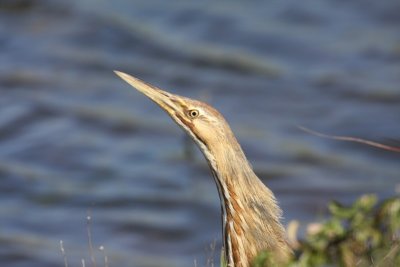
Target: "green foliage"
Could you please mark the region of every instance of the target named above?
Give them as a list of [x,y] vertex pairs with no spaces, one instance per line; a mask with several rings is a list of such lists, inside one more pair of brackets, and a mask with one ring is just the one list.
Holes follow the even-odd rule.
[[276,263],[274,263],[273,258],[271,254],[267,252],[262,252],[257,256],[252,265],[252,267],[257,267],[272,266],[276,266]]
[[[329,203],[329,209],[331,216],[328,220],[319,225],[318,229],[308,234],[295,251],[295,256],[287,265],[287,267],[338,266],[348,267],[353,266],[374,266],[391,267],[400,266],[400,197],[392,198],[378,204],[376,195],[364,195],[349,206],[345,206],[335,202]],[[254,267],[272,266],[269,255],[263,252],[255,261]]]

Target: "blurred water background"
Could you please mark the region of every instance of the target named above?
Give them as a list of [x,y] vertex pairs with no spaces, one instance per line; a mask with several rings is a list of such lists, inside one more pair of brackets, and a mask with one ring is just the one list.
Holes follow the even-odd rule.
[[293,218],[305,223],[324,218],[327,202],[334,199],[347,203],[364,193],[376,193],[382,198],[398,195],[400,179],[400,155],[361,145],[323,139],[303,132],[295,126],[300,125],[331,134],[356,136],[395,145],[400,136],[400,2],[396,0],[375,1],[371,0],[190,1],[76,0],[0,0],[0,266],[37,267],[64,266],[58,242],[63,239],[70,266],[81,266],[82,257],[90,267],[87,243],[86,215],[90,211],[92,218],[92,235],[99,267],[104,256],[96,248],[104,245],[110,266],[147,267],[160,266],[169,267],[205,266],[213,254],[210,244],[217,243],[213,258],[218,258],[221,234],[219,201],[216,188],[203,158],[175,124],[157,106],[113,74],[114,69],[124,71],[174,93],[205,100],[221,111],[230,123],[258,175],[275,192],[284,212],[285,224]]

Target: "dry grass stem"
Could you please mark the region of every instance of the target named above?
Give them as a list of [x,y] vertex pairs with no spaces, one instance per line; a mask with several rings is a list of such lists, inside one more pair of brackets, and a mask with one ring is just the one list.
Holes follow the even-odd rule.
[[291,221],[290,221],[287,227],[287,235],[288,241],[290,245],[293,249],[298,249],[300,246],[300,244],[297,237],[300,224],[298,220],[293,220]]
[[64,267],[68,267],[68,262],[66,253],[63,245],[63,241],[61,239],[60,242],[60,249],[63,256],[64,262]]
[[88,211],[88,214],[86,218],[87,226],[87,228],[88,244],[90,259],[91,259],[92,267],[96,267],[96,261],[94,253],[93,245],[92,241],[91,226],[91,218],[90,211]]
[[103,254],[104,263],[104,267],[109,267],[108,262],[108,258],[106,254],[105,248],[103,245],[99,247],[99,249]]

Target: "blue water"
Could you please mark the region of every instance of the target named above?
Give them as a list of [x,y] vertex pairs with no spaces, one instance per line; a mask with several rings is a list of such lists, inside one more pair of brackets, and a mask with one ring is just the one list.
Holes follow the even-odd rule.
[[175,124],[154,104],[114,75],[113,69],[124,71],[174,93],[204,100],[216,107],[227,118],[260,178],[274,191],[284,212],[285,223],[298,218],[304,228],[306,223],[321,219],[326,213],[326,203],[333,199],[347,203],[364,193],[377,193],[381,198],[398,195],[400,191],[400,155],[361,145],[322,139],[299,130],[296,126],[301,125],[326,133],[361,137],[394,145],[400,140],[400,4],[397,0],[377,1],[288,0],[282,1],[217,1],[47,0],[4,0],[0,5],[0,266],[65,266],[58,242],[63,240],[69,266],[82,266],[81,259],[90,267],[86,216],[90,213],[92,219],[90,225],[97,266],[103,266],[104,255],[97,247],[104,246],[109,266],[149,267],[154,266],[206,266],[209,259],[218,260],[221,243],[220,209],[217,191],[203,157]]

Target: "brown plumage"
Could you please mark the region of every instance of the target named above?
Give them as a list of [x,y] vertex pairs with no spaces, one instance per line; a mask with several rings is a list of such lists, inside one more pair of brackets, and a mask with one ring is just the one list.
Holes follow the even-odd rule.
[[226,261],[229,267],[249,267],[257,254],[267,250],[277,264],[283,263],[291,256],[291,250],[286,241],[284,229],[280,222],[281,212],[273,194],[258,178],[254,173],[234,135],[228,124],[219,112],[205,103],[169,93],[148,84],[127,74],[116,71],[117,75],[158,104],[183,130],[189,134],[199,147],[207,160],[217,186],[221,203],[223,232],[223,242]]

